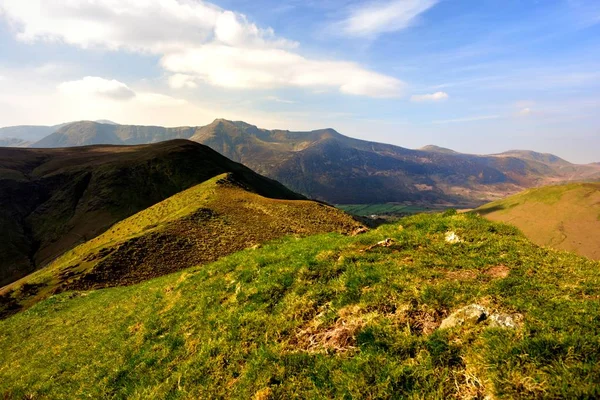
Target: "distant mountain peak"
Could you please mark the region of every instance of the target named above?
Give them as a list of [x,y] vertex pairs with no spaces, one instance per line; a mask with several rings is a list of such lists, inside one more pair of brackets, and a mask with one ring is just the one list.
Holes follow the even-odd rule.
[[428,145],[423,147],[422,147],[418,150],[424,151],[437,153],[450,154],[459,154],[458,152],[451,149],[438,146],[434,145]]
[[95,122],[100,124],[115,125],[119,125],[121,124],[108,120],[97,120],[93,122]]
[[504,156],[513,157],[535,161],[558,165],[572,165],[571,163],[553,154],[547,153],[542,153],[529,150],[511,150],[498,154],[494,154],[494,156]]

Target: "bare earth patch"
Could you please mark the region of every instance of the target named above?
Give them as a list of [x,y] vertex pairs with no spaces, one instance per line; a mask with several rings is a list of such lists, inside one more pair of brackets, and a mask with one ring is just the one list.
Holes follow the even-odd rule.
[[460,281],[468,281],[476,279],[478,275],[478,271],[466,270],[460,270],[458,271],[447,271],[445,274],[447,279],[455,280]]
[[356,306],[343,308],[338,312],[339,317],[332,326],[325,326],[318,316],[312,320],[302,329],[296,335],[296,339],[293,344],[295,348],[299,348],[310,353],[320,353],[332,351],[337,352],[344,352],[355,348],[356,340],[356,335],[360,329],[364,326],[366,321],[360,313],[360,309]]
[[495,279],[500,279],[505,278],[509,275],[510,271],[510,269],[506,266],[501,264],[496,266],[492,267],[485,271],[485,275],[489,276]]

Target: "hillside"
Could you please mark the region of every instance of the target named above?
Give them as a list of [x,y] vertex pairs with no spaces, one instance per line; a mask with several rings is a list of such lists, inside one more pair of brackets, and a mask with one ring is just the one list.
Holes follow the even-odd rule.
[[168,140],[179,139],[187,139],[194,134],[195,128],[184,127],[180,128],[168,128],[152,126],[136,126],[118,125],[114,123],[102,123],[87,121],[73,123],[67,124],[54,132],[35,143],[30,147],[43,148],[51,148],[81,146],[99,144],[131,145],[155,143]]
[[0,137],[0,147],[28,147],[33,143],[21,139],[8,137],[4,138]]
[[62,127],[64,124],[49,126],[42,126],[26,125],[6,127],[0,128],[0,139],[12,138],[20,141],[33,143],[49,135]]
[[418,150],[430,152],[435,152],[447,154],[461,154],[451,149],[446,148],[434,145],[427,145],[422,147]]
[[290,191],[278,183],[257,174],[247,168],[224,157],[207,147],[190,141],[178,140],[151,145],[133,146],[94,146],[65,149],[24,149],[0,148],[0,270],[0,286],[7,284],[43,266],[67,250],[100,234],[116,222],[132,215],[185,189],[227,172],[235,173],[239,181],[255,192],[271,198],[299,199],[304,197]]
[[477,209],[478,213],[494,221],[502,221],[515,225],[520,229],[534,242],[541,245],[563,250],[571,251],[600,261],[600,183],[582,183],[576,184],[554,186],[532,189],[505,199],[488,204]]
[[567,181],[600,179],[600,167],[593,165],[574,165],[550,155],[543,155],[534,152],[518,151],[497,155],[483,156],[463,154],[433,146],[418,150],[350,138],[330,129],[302,132],[260,129],[245,122],[219,119],[204,127],[163,128],[119,125],[114,126],[88,122],[71,124],[37,143],[38,147],[66,146],[104,142],[116,144],[129,144],[163,140],[167,138],[182,137],[204,144],[233,160],[248,166],[259,173],[277,180],[299,193],[335,204],[370,204],[394,202],[408,202],[419,205],[452,205],[462,207],[474,207],[518,192],[525,188]]
[[110,227],[108,231],[66,253],[45,268],[2,290],[4,310],[0,309],[0,316],[31,305],[50,294],[76,289],[81,290],[132,284],[186,268],[214,261],[222,256],[290,234],[306,235],[329,232],[350,233],[360,228],[360,224],[344,213],[332,207],[312,201],[271,199],[252,192],[247,180],[234,173],[222,174],[177,194]]
[[[55,295],[18,314],[0,322],[0,393],[6,398],[238,398],[242,399],[325,398],[397,398],[420,399],[470,398],[527,399],[552,398],[597,398],[600,394],[600,334],[598,330],[600,287],[600,264],[571,254],[537,247],[511,226],[490,222],[474,215],[417,215],[355,237],[328,234],[299,239],[290,236],[257,249],[249,249],[204,266],[188,269],[132,286],[89,291],[72,291]],[[448,233],[455,233],[456,244],[447,242]]]

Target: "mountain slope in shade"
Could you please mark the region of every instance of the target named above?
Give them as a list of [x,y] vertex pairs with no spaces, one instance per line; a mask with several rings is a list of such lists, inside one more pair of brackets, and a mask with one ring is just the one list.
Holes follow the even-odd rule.
[[11,282],[44,265],[67,250],[100,234],[113,224],[179,192],[222,173],[235,173],[239,181],[257,193],[271,198],[294,199],[304,198],[280,184],[257,174],[247,168],[224,157],[206,146],[184,140],[175,140],[152,145],[130,146],[95,146],[61,149],[24,149],[0,148],[0,270],[0,286]]
[[338,204],[405,202],[472,207],[516,193],[525,188],[567,181],[600,179],[600,167],[591,165],[573,165],[554,156],[516,150],[508,154],[481,156],[457,153],[450,150],[433,147],[428,151],[407,149],[397,146],[360,140],[344,136],[332,129],[325,129],[308,132],[296,132],[260,129],[244,122],[219,119],[204,127],[167,128],[131,126],[111,126],[88,122],[73,124],[39,142],[35,146],[71,145],[102,141],[113,143],[134,143],[157,140],[166,137],[186,137],[210,147],[234,161],[241,162],[256,171],[279,181],[294,190],[310,197]]
[[[137,283],[155,277],[216,260],[222,256],[290,234],[308,235],[320,233],[336,232],[349,234],[362,226],[342,211],[321,203],[305,200],[285,200],[265,197],[253,192],[258,190],[269,194],[269,186],[262,182],[255,189],[253,180],[236,173],[225,173],[177,194],[114,225],[104,233],[64,254],[47,267],[5,288],[2,297],[6,315],[28,306],[51,294],[71,290],[86,290]],[[273,194],[278,195],[281,188],[273,181]],[[35,287],[35,294],[28,290],[23,288]]]
[[515,225],[520,229],[534,242],[541,245],[563,250],[571,251],[600,261],[600,183],[582,183],[575,184],[543,187],[529,190],[502,200],[490,203],[477,209],[478,213],[494,221],[501,221]]

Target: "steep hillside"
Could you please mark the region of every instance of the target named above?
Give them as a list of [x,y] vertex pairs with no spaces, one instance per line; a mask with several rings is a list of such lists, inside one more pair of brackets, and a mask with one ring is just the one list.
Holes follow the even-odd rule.
[[192,266],[214,261],[223,256],[277,238],[291,234],[305,235],[328,232],[351,233],[361,227],[359,223],[337,209],[312,201],[271,199],[252,192],[247,180],[235,173],[222,174],[171,197],[112,226],[108,231],[66,253],[47,267],[5,288],[3,292],[4,314],[14,312],[23,306],[27,307],[52,293],[75,289],[80,290],[132,284]]
[[547,246],[558,249],[571,251],[600,261],[600,183],[582,183],[576,184],[553,186],[531,189],[508,198],[485,205],[475,210],[480,214],[494,221],[502,221],[515,225],[520,229],[534,242],[540,245]]
[[258,175],[247,168],[224,157],[207,147],[190,141],[180,140],[142,146],[94,146],[65,149],[22,149],[0,148],[0,269],[0,287],[43,266],[65,251],[100,234],[113,224],[170,196],[222,173],[233,172],[238,176],[238,180],[257,193],[273,198],[296,199],[304,197],[290,191],[278,183]]
[[194,128],[170,128],[127,126],[115,126],[86,122],[69,125],[35,145],[49,147],[103,142],[116,144],[149,142],[171,137],[183,137],[207,145],[225,156],[250,167],[257,172],[277,180],[294,190],[310,197],[338,204],[360,204],[398,202],[409,202],[427,205],[449,205],[472,207],[516,193],[524,188],[565,181],[600,179],[600,167],[591,165],[573,165],[554,156],[522,151],[490,156],[480,156],[463,154],[433,146],[420,150],[412,150],[396,146],[359,140],[344,136],[332,129],[327,129],[305,132],[260,129],[244,122],[219,119],[206,126]]
[[[0,322],[0,394],[6,398],[24,398],[317,399],[330,398],[485,399],[551,399],[598,398],[600,394],[600,334],[599,330],[600,264],[569,253],[538,248],[512,227],[487,221],[474,215],[447,215],[418,215],[353,238],[331,233],[302,239],[288,237],[255,250],[245,250],[203,267],[193,268],[132,286],[92,291],[72,291],[54,296],[21,313]],[[454,244],[447,241],[453,232]]]

